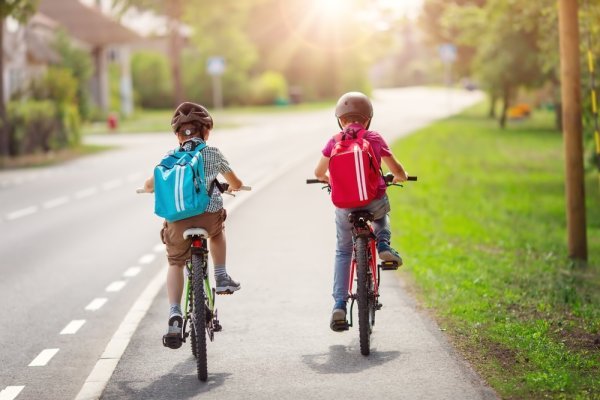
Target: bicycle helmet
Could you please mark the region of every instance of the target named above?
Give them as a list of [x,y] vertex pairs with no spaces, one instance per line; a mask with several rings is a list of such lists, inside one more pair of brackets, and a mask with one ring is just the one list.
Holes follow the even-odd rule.
[[185,102],[180,104],[175,111],[171,121],[171,127],[175,133],[178,131],[182,124],[187,123],[192,123],[196,122],[209,129],[213,129],[213,120],[206,108],[201,105],[189,102]]
[[364,94],[360,92],[348,92],[341,96],[336,104],[335,115],[338,120],[339,125],[339,118],[356,115],[356,116],[360,116],[368,120],[366,128],[369,129],[370,121],[373,116],[373,108],[370,99]]

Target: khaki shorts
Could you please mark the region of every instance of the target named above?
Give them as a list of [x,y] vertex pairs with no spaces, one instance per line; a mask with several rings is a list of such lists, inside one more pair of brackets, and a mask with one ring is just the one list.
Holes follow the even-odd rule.
[[225,208],[215,212],[210,212],[173,222],[164,221],[161,233],[161,240],[166,246],[167,259],[170,265],[177,265],[182,266],[190,257],[190,251],[191,239],[183,239],[183,233],[186,229],[193,228],[202,228],[206,230],[210,237],[216,236],[224,230],[224,224],[227,214]]

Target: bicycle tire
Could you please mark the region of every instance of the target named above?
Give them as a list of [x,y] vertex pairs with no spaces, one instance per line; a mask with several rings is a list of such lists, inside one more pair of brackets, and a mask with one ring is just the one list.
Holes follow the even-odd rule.
[[372,320],[370,315],[371,303],[369,286],[369,276],[368,271],[369,267],[368,246],[368,237],[358,237],[356,240],[356,255],[357,287],[358,316],[359,328],[360,350],[362,355],[366,356],[370,354],[370,346],[371,324]]
[[192,254],[193,282],[193,295],[194,299],[193,304],[194,325],[192,332],[195,336],[197,371],[198,380],[205,382],[208,376],[206,338],[206,314],[205,303],[204,282],[203,260],[201,255],[197,254]]

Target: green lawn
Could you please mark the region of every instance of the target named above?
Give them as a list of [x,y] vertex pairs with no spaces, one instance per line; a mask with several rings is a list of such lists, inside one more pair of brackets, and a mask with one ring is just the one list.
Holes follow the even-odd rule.
[[392,224],[395,244],[405,259],[404,277],[412,282],[417,296],[434,311],[439,323],[462,353],[503,398],[600,398],[600,180],[597,172],[589,170],[586,183],[589,261],[585,268],[575,266],[568,260],[566,246],[564,178],[564,166],[561,134],[553,129],[552,114],[537,110],[530,121],[512,122],[504,132],[498,128],[496,122],[485,118],[485,107],[481,105],[460,115],[437,123],[395,144],[394,151],[411,175],[419,175],[419,181],[389,192],[392,202]]

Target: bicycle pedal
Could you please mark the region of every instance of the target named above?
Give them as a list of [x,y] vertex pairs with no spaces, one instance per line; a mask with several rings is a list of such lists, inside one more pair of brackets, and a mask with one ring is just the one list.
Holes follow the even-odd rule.
[[222,331],[222,324],[221,326],[218,320],[214,320],[213,323],[213,329],[215,332],[219,332]]
[[234,292],[228,289],[224,291],[217,291],[216,293],[219,295],[232,295]]
[[399,263],[395,261],[382,261],[380,265],[380,268],[385,271],[386,270],[397,270],[399,267]]
[[181,347],[183,342],[181,336],[174,334],[164,334],[162,340],[164,348],[165,347],[167,347],[173,349],[177,349]]
[[380,309],[384,306],[383,305],[382,303],[377,303],[376,308],[376,310],[382,310]]

